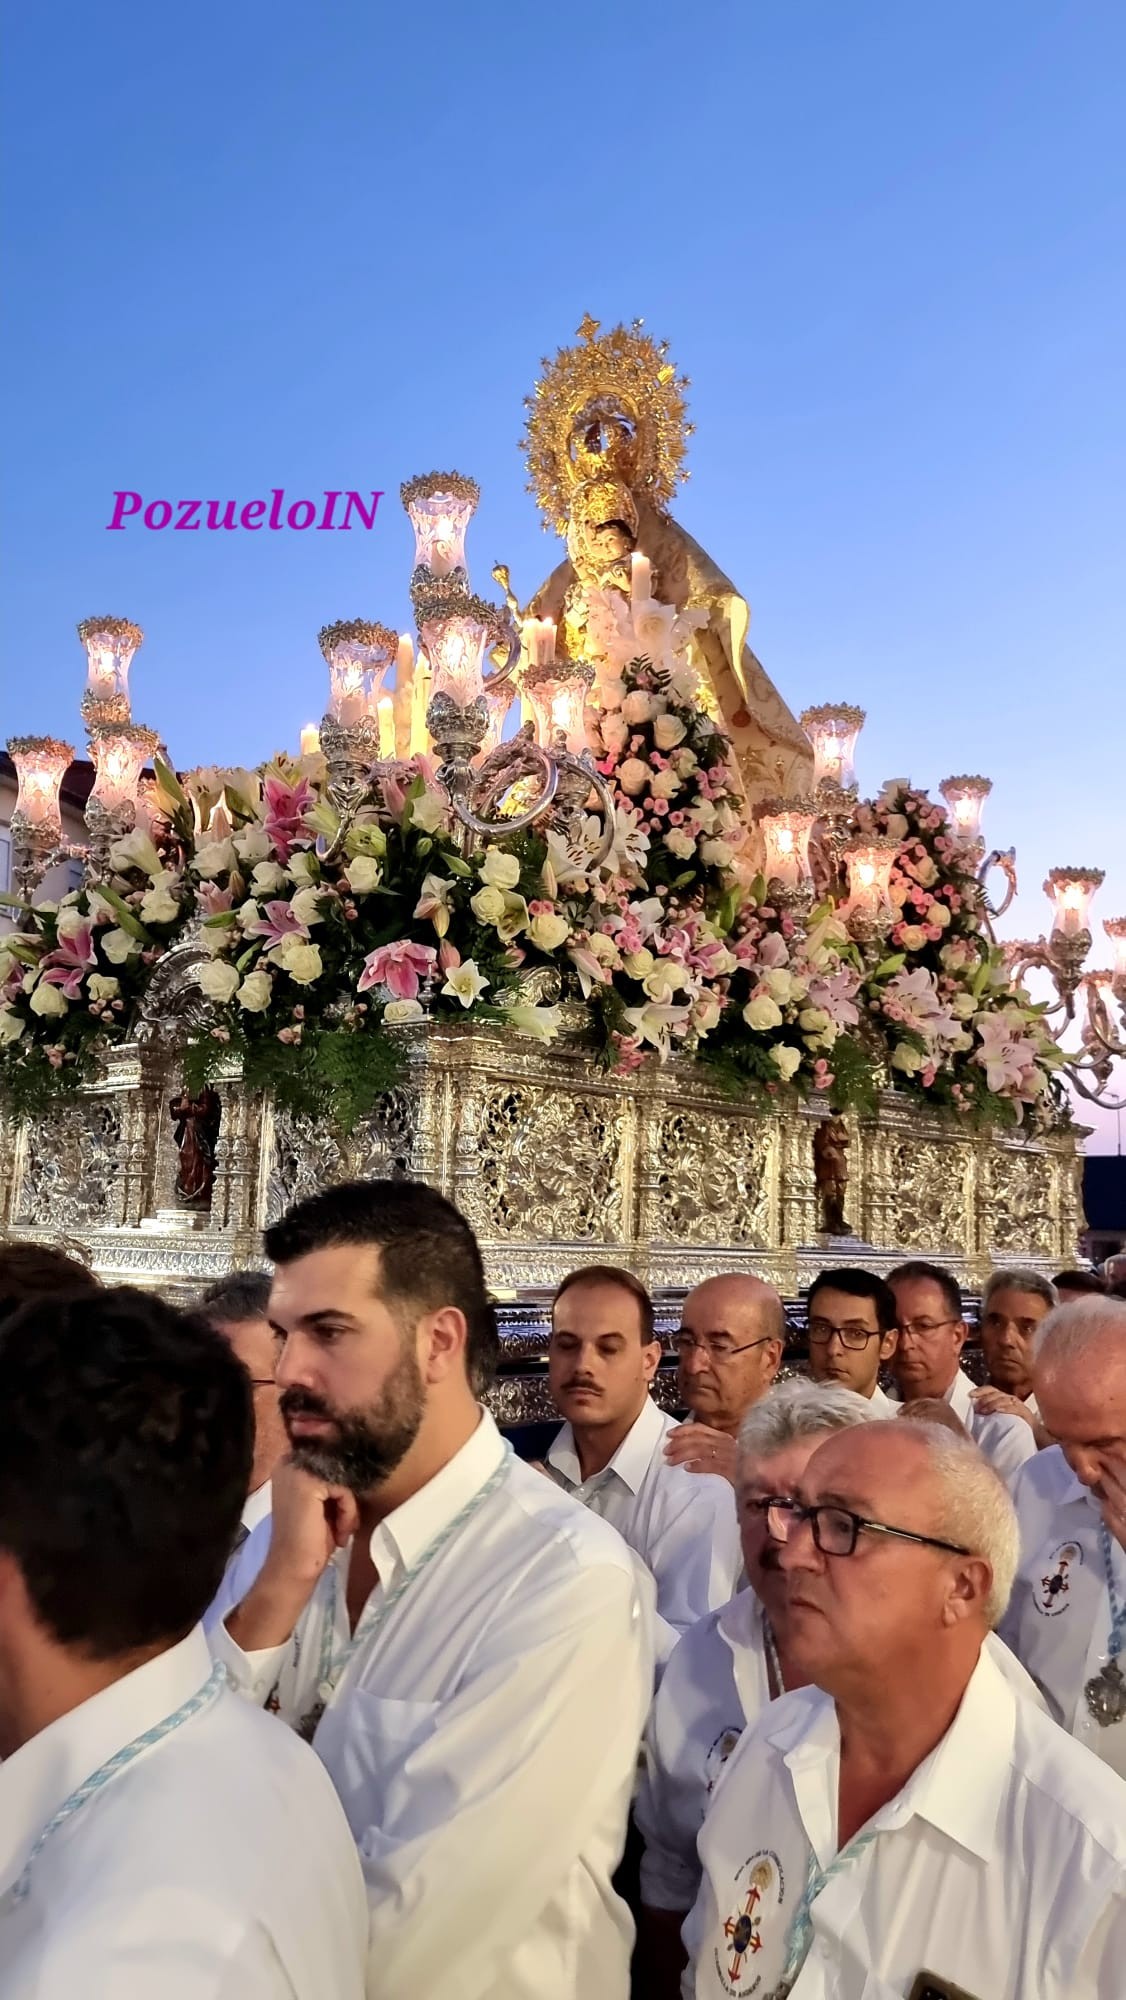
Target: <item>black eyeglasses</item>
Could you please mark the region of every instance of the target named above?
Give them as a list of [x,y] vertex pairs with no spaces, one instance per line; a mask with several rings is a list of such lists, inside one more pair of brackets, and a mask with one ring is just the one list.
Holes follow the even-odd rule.
[[835,1334],[839,1337],[846,1350],[862,1351],[871,1339],[883,1337],[880,1329],[870,1329],[858,1322],[847,1322],[843,1324],[835,1324],[823,1318],[809,1319],[807,1330],[808,1340],[815,1345],[827,1344]]
[[974,1553],[962,1545],[870,1520],[842,1507],[830,1504],[808,1506],[788,1497],[769,1496],[746,1501],[745,1506],[764,1515],[768,1534],[777,1542],[786,1543],[799,1522],[809,1521],[815,1546],[822,1554],[847,1557],[854,1553],[860,1533],[879,1534],[965,1556]]
[[763,1344],[767,1344],[775,1336],[764,1336],[750,1342],[739,1344],[733,1343],[727,1335],[709,1335],[698,1338],[683,1328],[671,1335],[671,1343],[679,1357],[683,1358],[700,1351],[706,1352],[710,1359],[721,1364],[738,1354]]

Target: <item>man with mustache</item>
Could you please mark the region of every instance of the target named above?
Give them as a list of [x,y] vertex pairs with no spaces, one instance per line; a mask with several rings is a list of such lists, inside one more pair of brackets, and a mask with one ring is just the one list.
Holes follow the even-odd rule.
[[738,1434],[743,1418],[752,1405],[770,1389],[781,1363],[787,1333],[782,1299],[775,1288],[748,1274],[731,1274],[708,1278],[687,1295],[674,1342],[679,1358],[678,1380],[681,1399],[690,1417],[670,1432],[664,1449],[669,1462],[700,1474],[717,1473],[735,1483]]
[[1023,1546],[1013,1595],[1002,1628],[1005,1638],[1044,1691],[1054,1717],[1124,1778],[1126,1768],[1126,1302],[1091,1296],[1057,1308],[1042,1321],[1035,1336],[1032,1382],[1037,1404],[1056,1443],[1025,1466],[1013,1489]]
[[308,1736],[334,1780],[360,1851],[371,1912],[370,1984],[383,2000],[426,2000],[452,1989],[502,2000],[626,2000],[633,1924],[610,1883],[624,1844],[638,1745],[653,1684],[647,1580],[618,1535],[513,1456],[477,1399],[494,1369],[498,1341],[475,1236],[458,1210],[434,1190],[408,1181],[333,1186],[299,1204],[265,1234],[275,1271],[269,1317],[285,1343],[276,1371],[292,1455],[275,1473],[270,1549],[243,1599],[212,1634],[212,1646],[240,1689]]
[[788,1661],[806,1685],[777,1699],[744,1733],[717,1788],[700,1834],[701,1890],[684,1931],[691,1965],[682,1989],[687,2000],[792,1994],[799,2000],[867,2000],[934,1993],[1025,2000],[1100,2000],[1120,1990],[1126,1942],[1126,1787],[1007,1683],[985,1643],[1007,1600],[1020,1549],[1015,1513],[1004,1485],[975,1446],[930,1423],[885,1423],[845,1430],[819,1445],[792,1494],[756,1498],[767,1532],[779,1546]]
[[627,1271],[608,1266],[589,1266],[571,1273],[559,1287],[553,1304],[548,1380],[553,1402],[565,1421],[548,1451],[544,1470],[566,1491],[613,1525],[649,1568],[657,1587],[658,1657],[665,1659],[682,1631],[731,1596],[742,1568],[734,1498],[730,1485],[720,1478],[699,1478],[665,1461],[663,1445],[675,1425],[648,1393],[660,1361],[651,1300],[643,1285]]
[[787,1654],[784,1598],[779,1589],[779,1546],[768,1537],[758,1499],[767,1494],[791,1494],[814,1451],[832,1433],[878,1418],[872,1403],[841,1389],[794,1380],[775,1388],[746,1414],[739,1441],[738,1500],[747,1586],[717,1611],[697,1622],[674,1650],[657,1693],[646,1731],[646,1766],[635,1814],[645,1844],[641,1867],[642,1909],[640,1947],[647,2000],[676,2000],[685,1957],[679,1932],[701,1886],[697,1839],[713,1789],[744,1728],[780,1693],[802,1683]]

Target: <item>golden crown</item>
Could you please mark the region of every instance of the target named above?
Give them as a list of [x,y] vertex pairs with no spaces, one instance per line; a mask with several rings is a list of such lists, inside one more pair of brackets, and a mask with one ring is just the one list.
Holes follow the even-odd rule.
[[578,329],[580,345],[559,349],[553,361],[544,357],[533,395],[524,400],[528,413],[521,443],[530,477],[528,486],[548,524],[564,534],[576,485],[601,473],[621,479],[637,497],[662,507],[675,493],[692,425],[686,422],[688,377],[679,376],[668,357],[668,342],[656,343],[642,331],[641,319],[600,335],[600,323],[587,314]]

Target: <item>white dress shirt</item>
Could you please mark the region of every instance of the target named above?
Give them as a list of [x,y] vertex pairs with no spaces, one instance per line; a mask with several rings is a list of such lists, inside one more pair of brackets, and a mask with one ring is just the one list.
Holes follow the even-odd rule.
[[[1100,1515],[1095,1497],[1079,1482],[1058,1445],[1042,1451],[1021,1473],[1012,1490],[1021,1532],[1021,1559],[1010,1602],[1001,1626],[1002,1634],[1046,1694],[1054,1718],[1126,1778],[1126,1720],[1101,1728],[1090,1714],[1083,1687],[1105,1666],[1112,1615],[1100,1537]],[[1111,1561],[1118,1603],[1126,1603],[1126,1551],[1110,1536]],[[1126,1673],[1126,1652],[1120,1663]]]
[[885,1392],[877,1381],[869,1399],[874,1410],[882,1417],[886,1419],[898,1418],[900,1406]]
[[[749,1586],[719,1611],[700,1621],[678,1644],[666,1668],[650,1714],[645,1743],[646,1766],[635,1815],[646,1845],[641,1865],[642,1901],[653,1908],[688,1911],[699,1892],[700,1870],[697,1842],[712,1791],[744,1728],[756,1720],[771,1698],[763,1636],[763,1607]],[[1012,1688],[1046,1714],[1048,1706],[1032,1677],[995,1634],[987,1636],[986,1649]]]
[[[1001,1477],[1010,1485],[1022,1466],[1036,1455],[1038,1447],[1032,1426],[1022,1418],[1001,1413],[990,1415],[978,1410],[972,1399],[975,1386],[969,1375],[960,1367],[943,1398]],[[895,1401],[900,1407],[904,1398],[897,1392]]]
[[770,1698],[763,1634],[763,1606],[750,1587],[692,1627],[672,1652],[650,1713],[645,1742],[645,1768],[634,1814],[645,1844],[641,1867],[642,1902],[652,1908],[688,1912],[698,1892],[700,1880],[697,1840],[712,1789],[747,1724],[759,1714]]
[[170,1716],[208,1681],[213,1662],[199,1628],[186,1639],[89,1699],[29,1740],[0,1766],[0,1993],[4,2000],[363,2000],[368,1933],[363,1881],[344,1815],[319,1762],[292,1734],[227,1691],[124,1767],[57,1828],[32,1862],[25,1897],[15,1891],[40,1834],[73,1791],[133,1739]]
[[272,1505],[272,1482],[268,1480],[248,1495],[241,1514],[241,1526],[246,1530],[247,1536],[265,1519],[269,1517]]
[[583,1481],[571,1424],[564,1423],[547,1451],[546,1466],[551,1477],[581,1503],[613,1525],[650,1570],[656,1584],[658,1615],[667,1628],[657,1641],[662,1659],[668,1656],[681,1633],[732,1596],[742,1572],[742,1558],[733,1488],[726,1479],[669,1464],[664,1455],[665,1440],[677,1424],[647,1396],[643,1409],[604,1469]]
[[[950,1729],[896,1797],[873,1817],[837,1873],[830,1873],[811,1903],[813,1941],[791,1989],[793,2000],[904,2000],[922,1970],[983,2000],[1117,2000],[1126,1954],[1126,1785],[1010,1687],[988,1654],[982,1653]],[[771,1995],[783,1972],[791,1924],[805,1885],[811,1854],[826,1872],[836,1858],[840,1739],[835,1704],[812,1687],[781,1697],[745,1732],[714,1793],[699,1841],[705,1879],[683,1932],[690,1959],[682,1990],[689,2000]]]
[[[470,1440],[429,1483],[375,1528],[369,1550],[380,1580],[369,1602],[377,1620],[351,1656],[318,1727],[314,1744],[341,1796],[360,1853],[371,1909],[371,1991],[380,2000],[440,2000],[626,2000],[633,1923],[610,1883],[622,1852],[639,1742],[653,1685],[651,1583],[617,1534],[507,1450],[487,1413]],[[316,1703],[326,1620],[335,1597],[334,1646],[348,1646],[345,1549],[329,1564],[287,1645],[246,1656],[221,1623],[210,1634],[213,1648],[240,1688],[296,1725]],[[427,1559],[428,1551],[503,1466],[503,1475],[466,1523]],[[414,1572],[381,1625],[377,1609]]]

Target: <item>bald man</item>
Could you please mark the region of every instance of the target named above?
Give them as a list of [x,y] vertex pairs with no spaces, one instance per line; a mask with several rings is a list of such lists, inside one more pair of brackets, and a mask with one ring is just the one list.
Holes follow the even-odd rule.
[[710,1278],[695,1288],[685,1300],[680,1328],[673,1337],[679,1360],[679,1391],[690,1418],[670,1431],[665,1448],[668,1461],[700,1473],[720,1474],[735,1484],[738,1431],[747,1412],[772,1386],[782,1359],[786,1333],[784,1310],[778,1290],[751,1275],[733,1274]]

